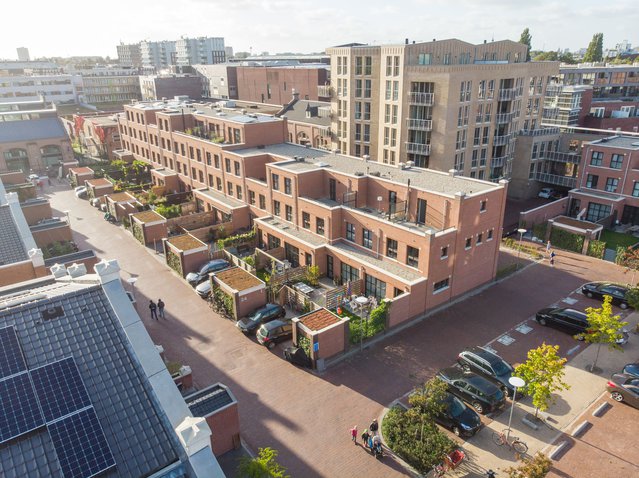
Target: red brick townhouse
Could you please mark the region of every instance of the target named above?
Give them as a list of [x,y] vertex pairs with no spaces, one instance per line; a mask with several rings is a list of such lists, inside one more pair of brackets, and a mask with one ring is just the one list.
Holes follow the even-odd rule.
[[594,222],[604,222],[607,227],[618,221],[622,224],[639,225],[639,136],[612,136],[587,143],[583,146],[578,184],[576,188],[570,191],[570,200],[569,211],[571,216],[578,216],[582,219]]
[[287,259],[292,265],[307,264],[319,265],[322,274],[343,281],[363,279],[367,295],[392,299],[405,318],[413,317],[495,278],[507,186],[506,182],[495,183],[412,167],[410,163],[395,167],[285,142],[287,133],[286,119],[246,114],[222,116],[207,105],[157,102],[126,106],[119,120],[123,147],[136,158],[150,163],[161,171],[161,179],[165,182],[168,174],[174,175],[180,190],[192,190],[200,210],[215,210],[224,221],[233,221],[233,228],[257,225],[261,246],[268,250],[283,248]]

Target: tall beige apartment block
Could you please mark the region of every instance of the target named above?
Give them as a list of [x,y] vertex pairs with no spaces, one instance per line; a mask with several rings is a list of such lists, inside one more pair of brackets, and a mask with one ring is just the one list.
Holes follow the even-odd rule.
[[519,130],[532,131],[541,127],[545,91],[552,78],[559,73],[559,62],[526,62],[526,45],[507,40],[476,45],[455,39],[439,41],[376,46],[351,44],[326,49],[331,58],[331,88],[333,147],[343,153],[397,166],[411,161],[414,166],[447,171],[453,168],[466,176],[494,181],[511,178],[515,138]]

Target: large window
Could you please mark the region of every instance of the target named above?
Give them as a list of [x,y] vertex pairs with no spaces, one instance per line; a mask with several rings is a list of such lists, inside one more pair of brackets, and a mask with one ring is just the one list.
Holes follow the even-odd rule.
[[285,193],[290,195],[292,190],[291,179],[289,178],[285,178],[284,181],[284,191]]
[[275,190],[279,190],[279,175],[275,174],[272,174],[272,189]]
[[447,278],[443,280],[435,283],[433,287],[434,291],[434,293],[447,289],[449,286],[449,278]]
[[639,182],[635,182],[633,185],[632,196],[637,197],[639,197]]
[[619,154],[613,154],[611,158],[610,167],[614,169],[620,169],[622,168],[623,160],[623,155]]
[[279,201],[275,200],[273,202],[273,214],[276,216],[280,216],[281,210],[281,205]]
[[21,171],[25,173],[29,172],[30,168],[27,151],[24,149],[19,149],[17,148],[4,152],[4,156],[8,171]]
[[593,222],[596,222],[610,215],[610,210],[611,210],[610,206],[598,203],[590,202],[587,211],[586,220]]
[[285,219],[290,222],[293,218],[292,217],[292,206],[288,205],[286,205],[285,208]]
[[367,229],[362,229],[363,235],[363,246],[367,248],[372,249],[373,241],[373,237],[372,231]]
[[347,222],[346,225],[346,238],[347,240],[355,242],[355,225]]
[[397,241],[393,239],[387,238],[387,246],[386,253],[387,257],[392,258],[397,258],[397,253],[398,245]]
[[386,297],[386,283],[370,275],[366,274],[365,283],[365,290],[366,296],[373,296],[378,299],[382,299]]
[[316,233],[322,235],[324,235],[325,229],[324,230],[325,226],[324,219],[322,218],[316,218]]
[[603,161],[603,152],[593,151],[592,154],[590,164],[594,166],[601,166]]
[[310,228],[310,214],[306,212],[303,212],[302,214],[302,218],[303,228],[308,229]]
[[618,185],[619,179],[615,178],[607,178],[606,183],[605,190],[608,192],[616,192]]
[[406,260],[407,265],[414,267],[418,267],[419,255],[419,249],[409,246],[407,248],[407,262]]
[[359,270],[343,262],[341,264],[341,278],[343,283],[350,281],[354,281],[359,279]]
[[586,180],[586,186],[587,188],[596,189],[597,187],[598,180],[598,176],[594,175],[588,174]]
[[48,145],[41,148],[42,162],[47,167],[53,166],[57,166],[63,162],[62,152],[59,146],[55,145]]

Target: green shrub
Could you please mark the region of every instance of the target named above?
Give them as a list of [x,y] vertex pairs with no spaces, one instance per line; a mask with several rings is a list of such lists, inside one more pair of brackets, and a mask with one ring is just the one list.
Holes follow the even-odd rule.
[[172,249],[167,249],[166,257],[167,265],[178,273],[178,274],[183,275],[183,271],[180,256],[171,250]]
[[537,239],[545,240],[547,229],[547,222],[542,223],[534,225],[532,228],[533,236],[539,238]]
[[616,248],[615,264],[621,264],[625,261],[627,251],[626,247],[619,245]]
[[145,244],[142,226],[138,223],[134,221],[132,224],[132,231],[133,235],[138,241],[144,245]]
[[[230,236],[226,238],[221,238],[217,240],[217,245],[220,250],[224,249],[228,247],[236,246],[243,243],[250,242],[254,240],[256,236],[256,230],[252,230],[246,233]],[[219,228],[218,233],[219,235]]]
[[181,215],[181,209],[180,205],[172,205],[168,206],[164,204],[160,204],[156,206],[155,212],[161,215],[167,219],[178,217]]
[[254,267],[255,265],[255,257],[251,255],[252,256],[248,256],[243,259],[245,263],[249,265]]
[[558,228],[553,228],[551,234],[550,238],[552,245],[560,249],[581,253],[583,248],[584,241],[584,237]]
[[298,341],[297,346],[303,349],[306,355],[309,357],[311,356],[311,344],[310,340],[307,336],[303,335],[298,335],[297,338]]
[[319,266],[315,265],[313,266],[308,266],[306,270],[306,280],[310,286],[319,286],[320,271]]
[[588,256],[599,258],[602,259],[606,248],[606,243],[598,240],[594,240],[589,243],[587,253]]

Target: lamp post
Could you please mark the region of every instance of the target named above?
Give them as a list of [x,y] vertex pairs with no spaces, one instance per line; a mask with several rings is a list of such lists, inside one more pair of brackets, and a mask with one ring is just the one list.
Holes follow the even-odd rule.
[[520,228],[516,230],[519,234],[519,242],[517,258],[517,264],[516,269],[519,269],[520,263],[520,259],[522,243],[523,235],[528,231],[524,228]]
[[516,398],[517,388],[523,387],[526,384],[524,380],[518,377],[513,376],[509,378],[509,382],[514,388],[511,410],[508,423],[507,440],[508,441],[510,434],[511,428],[511,424]]
[[[369,303],[369,299],[364,296],[359,296],[355,298],[355,302],[357,303],[360,313],[363,314]],[[363,332],[360,324],[360,353],[363,349]],[[368,311],[366,311],[366,315],[365,320],[366,328],[367,330],[368,315]],[[363,319],[365,317],[360,317]]]

